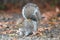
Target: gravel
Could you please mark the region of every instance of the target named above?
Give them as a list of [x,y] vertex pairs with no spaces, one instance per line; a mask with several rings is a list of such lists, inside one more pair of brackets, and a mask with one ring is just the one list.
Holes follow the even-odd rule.
[[[16,37],[17,40],[59,40],[60,38],[59,37],[53,38],[49,38],[45,36],[39,36],[41,37],[34,36],[32,37],[29,36],[25,37],[21,37],[23,38],[19,37]],[[0,40],[13,40],[14,38],[15,37],[10,37],[7,35],[0,35]]]
[[[16,40],[60,40],[60,25],[57,24],[57,27],[52,28],[50,31],[48,30],[43,31],[43,35],[41,36],[36,36],[38,35],[34,36],[28,36],[20,37],[19,35],[13,36],[14,37],[7,35],[9,34],[0,34],[0,40],[14,40],[12,39],[16,38]],[[19,16],[17,14],[13,15],[17,17],[13,18],[11,18],[15,20],[16,18],[16,21]],[[2,16],[0,19],[0,22],[3,18]],[[0,29],[0,32],[4,30]],[[46,27],[48,26],[47,24]],[[7,18],[6,20],[8,20]],[[44,24],[43,26],[45,26]],[[13,28],[12,27],[12,29],[13,29]]]

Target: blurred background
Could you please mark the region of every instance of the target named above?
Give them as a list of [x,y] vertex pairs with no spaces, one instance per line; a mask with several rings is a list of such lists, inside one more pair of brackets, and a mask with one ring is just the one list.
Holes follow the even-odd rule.
[[57,9],[56,8],[56,7],[60,9],[60,0],[0,0],[0,11],[4,10],[5,11],[16,12],[20,13],[18,12],[21,12],[22,9],[25,4],[30,3],[36,3],[39,7],[42,12],[53,10]]

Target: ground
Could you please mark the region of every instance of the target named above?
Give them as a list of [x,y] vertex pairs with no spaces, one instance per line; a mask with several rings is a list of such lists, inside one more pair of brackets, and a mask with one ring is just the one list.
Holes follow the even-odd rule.
[[[55,18],[52,17],[52,18],[49,19],[48,21],[47,18],[45,18],[46,20],[42,19],[41,22],[39,23],[39,27],[38,30],[35,36],[34,34],[28,36],[23,36],[23,37],[21,37],[16,33],[19,27],[20,28],[21,25],[22,25],[23,19],[22,16],[19,13],[18,14],[14,13],[12,14],[11,12],[10,14],[4,12],[0,12],[0,40],[59,40],[60,39],[60,17],[55,17]],[[17,22],[19,18],[19,22],[20,22],[19,26],[17,25],[18,23]],[[49,13],[48,11],[47,13]],[[46,14],[49,15],[49,14]],[[47,21],[46,20],[47,20]]]

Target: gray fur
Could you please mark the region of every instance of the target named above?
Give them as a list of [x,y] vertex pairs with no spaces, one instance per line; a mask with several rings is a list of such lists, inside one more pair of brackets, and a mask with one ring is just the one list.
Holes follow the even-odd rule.
[[[34,32],[32,31],[36,32],[38,28],[38,22],[41,18],[41,14],[39,10],[39,8],[36,4],[32,3],[29,3],[25,5],[22,10],[22,15],[24,19],[23,26],[24,24],[24,28],[22,29],[23,31],[19,31],[25,35],[29,35],[29,33]],[[29,19],[32,21],[27,21]],[[24,31],[24,33],[22,32]],[[21,35],[21,34],[20,33],[20,35]]]

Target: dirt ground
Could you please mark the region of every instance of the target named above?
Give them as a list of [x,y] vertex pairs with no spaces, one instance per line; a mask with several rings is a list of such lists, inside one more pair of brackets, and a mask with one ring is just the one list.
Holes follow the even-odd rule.
[[52,21],[47,21],[48,22],[44,23],[45,21],[43,19],[41,22],[39,26],[40,26],[38,29],[38,33],[35,35],[32,34],[32,35],[20,37],[16,32],[20,26],[18,28],[17,24],[16,26],[18,19],[22,19],[18,21],[21,23],[23,22],[23,19],[21,15],[19,14],[8,14],[0,13],[0,40],[60,40],[60,20],[56,19],[52,19],[55,21],[50,22]]

